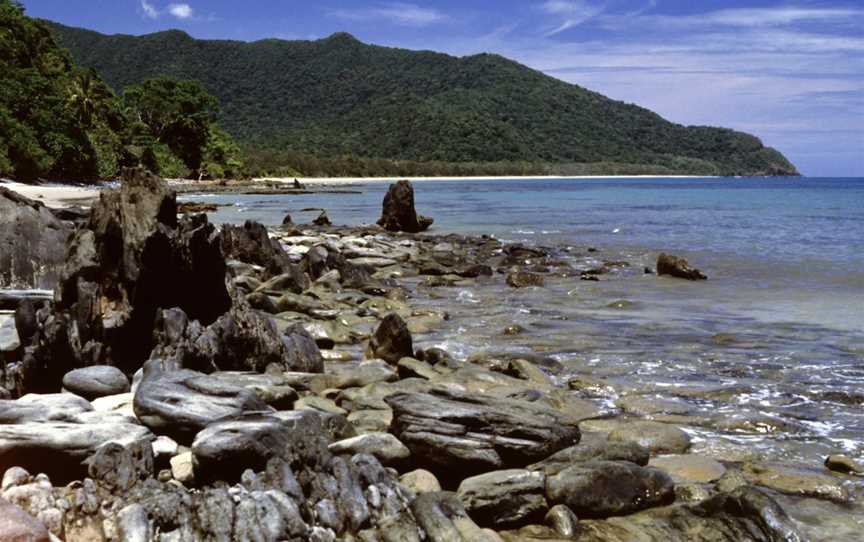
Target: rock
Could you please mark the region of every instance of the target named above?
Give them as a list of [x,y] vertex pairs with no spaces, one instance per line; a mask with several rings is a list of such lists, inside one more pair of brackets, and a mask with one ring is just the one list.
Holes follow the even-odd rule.
[[652,458],[649,465],[667,472],[677,482],[711,483],[717,480],[725,474],[726,469],[721,463],[711,458],[695,455],[668,455]]
[[789,495],[827,500],[838,503],[848,503],[852,497],[849,489],[838,477],[806,468],[783,464],[764,462],[754,462],[742,465],[740,471],[748,483],[765,487]]
[[59,271],[63,263],[69,237],[74,229],[73,224],[57,219],[44,204],[27,198],[0,185],[0,285],[24,285],[32,287],[53,288],[56,284]]
[[21,340],[18,333],[14,314],[0,314],[0,363],[5,362],[5,359],[18,351],[21,346]]
[[432,366],[425,362],[410,357],[406,357],[399,360],[397,367],[398,373],[401,378],[412,378],[417,377],[429,380],[436,378],[441,375],[431,367]]
[[2,485],[0,485],[0,489],[3,492],[12,487],[23,485],[30,481],[30,474],[24,469],[18,466],[7,469],[2,478]]
[[4,542],[50,542],[50,538],[49,533],[42,523],[33,518],[22,509],[0,498],[0,539]]
[[411,451],[417,464],[424,464],[437,473],[451,477],[507,468],[519,468],[579,442],[580,433],[576,424],[567,423],[562,415],[547,407],[524,401],[465,394],[450,390],[434,389],[427,393],[396,393],[384,399],[394,412],[392,431]]
[[320,214],[314,219],[312,223],[317,226],[323,227],[327,226],[331,226],[332,224],[325,210],[322,210]]
[[544,524],[551,528],[559,535],[567,539],[574,539],[578,528],[578,517],[567,506],[559,504],[549,509],[544,519]]
[[216,420],[250,411],[270,411],[269,407],[257,398],[253,392],[244,388],[228,384],[220,379],[189,370],[166,370],[160,360],[150,360],[144,367],[144,376],[134,396],[134,411],[141,422],[158,434],[165,434],[181,443],[189,443],[197,433]]
[[221,245],[225,258],[259,266],[264,268],[267,274],[266,278],[272,277],[290,272],[293,266],[289,256],[278,241],[270,238],[267,228],[261,224],[253,221],[247,221],[241,226],[223,225],[221,231]]
[[428,471],[423,469],[417,469],[401,475],[399,479],[400,483],[410,490],[418,494],[424,493],[441,492],[441,486],[435,475]]
[[686,259],[681,258],[663,253],[658,256],[657,265],[657,273],[659,276],[668,275],[673,277],[691,280],[704,280],[708,278],[699,270],[690,266]]
[[283,218],[282,225],[292,225],[293,223],[292,218],[290,214],[286,213],[285,217]]
[[507,285],[514,288],[537,287],[542,287],[545,283],[543,276],[539,274],[525,271],[515,271],[507,274],[506,281]]
[[347,414],[346,410],[338,406],[333,400],[323,397],[311,395],[302,398],[296,401],[294,407],[295,410],[313,410],[343,416]]
[[298,265],[290,265],[287,272],[275,276],[260,285],[255,291],[262,293],[280,295],[286,292],[290,292],[295,294],[299,294],[309,287],[309,281]]
[[113,442],[123,445],[143,439],[153,438],[151,432],[143,426],[127,423],[102,423],[82,424],[54,422],[26,423],[15,425],[0,425],[0,466],[16,465],[32,472],[43,472],[56,481],[62,483],[82,478],[87,475],[87,468],[82,462],[92,455],[102,445]]
[[558,451],[542,461],[531,465],[526,468],[533,470],[540,470],[549,475],[555,474],[574,464],[596,460],[605,461],[627,461],[642,466],[649,465],[649,451],[633,441],[613,442],[605,442],[585,442]]
[[160,470],[169,466],[171,458],[177,455],[179,447],[178,443],[172,439],[163,435],[156,438],[151,444],[154,466],[155,470]]
[[472,518],[480,525],[501,529],[527,523],[543,516],[548,508],[545,496],[546,477],[543,473],[518,469],[491,472],[468,478],[462,481],[457,492],[459,498]]
[[120,538],[123,542],[150,542],[153,538],[152,528],[148,519],[147,513],[143,506],[139,504],[131,504],[122,509],[117,516],[117,527],[119,532]]
[[116,367],[106,366],[92,366],[71,371],[63,377],[63,389],[90,400],[106,396],[121,394],[129,391],[130,383],[127,377]]
[[826,467],[830,470],[843,473],[854,474],[864,474],[864,465],[863,465],[844,455],[832,455],[827,457],[824,463]]
[[415,233],[426,230],[433,222],[432,218],[417,216],[414,203],[414,190],[410,182],[405,179],[391,185],[383,201],[382,215],[378,221],[378,225],[389,231],[401,231],[411,233]]
[[122,445],[111,442],[102,445],[86,461],[90,478],[97,480],[106,487],[120,491],[126,491],[138,482],[151,478],[155,474],[153,449],[149,438]]
[[682,430],[672,425],[649,421],[628,422],[609,433],[608,439],[613,442],[628,441],[636,442],[645,448],[652,454],[683,454],[690,448],[691,442],[690,437]]
[[418,496],[411,502],[410,507],[418,526],[424,531],[431,542],[495,542],[494,538],[478,527],[468,515],[460,501],[454,494],[447,492],[436,492],[434,493],[425,493]]
[[170,466],[173,479],[174,479],[185,485],[192,485],[195,481],[194,465],[192,451],[179,454],[170,459]]
[[403,319],[396,313],[390,313],[383,319],[370,340],[368,351],[371,357],[380,358],[393,365],[397,364],[402,358],[414,356],[412,337],[407,325]]
[[387,465],[401,462],[410,457],[410,450],[390,433],[368,433],[362,435],[335,442],[329,445],[329,450],[335,454],[345,454],[366,453],[375,456],[382,464]]
[[669,476],[657,469],[643,467],[627,462],[599,461],[590,461],[572,466],[548,478],[546,486],[546,497],[550,503],[567,505],[579,517],[604,517],[629,514],[649,507],[666,505],[674,501],[674,484]]
[[92,405],[84,399],[75,395],[68,394],[28,394],[16,400],[0,400],[0,424],[16,424],[46,422],[64,422],[77,423],[79,415],[93,410]]

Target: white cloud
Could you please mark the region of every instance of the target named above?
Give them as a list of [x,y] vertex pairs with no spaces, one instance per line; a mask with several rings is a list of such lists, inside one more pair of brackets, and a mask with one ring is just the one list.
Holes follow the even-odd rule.
[[593,5],[583,0],[548,0],[541,5],[541,10],[550,15],[556,16],[564,19],[556,27],[546,33],[546,36],[551,36],[557,34],[586,22],[594,18],[603,12],[603,7]]
[[140,0],[140,7],[142,12],[144,16],[151,19],[155,19],[159,17],[159,11],[151,4],[146,0]]
[[431,8],[426,8],[413,4],[398,2],[389,2],[367,8],[347,9],[335,9],[328,12],[333,16],[344,20],[357,21],[364,21],[385,20],[401,26],[407,26],[420,27],[442,22],[447,20],[447,16],[439,11]]
[[193,11],[192,7],[188,4],[182,3],[177,4],[170,4],[167,8],[168,13],[179,19],[188,19],[193,17]]

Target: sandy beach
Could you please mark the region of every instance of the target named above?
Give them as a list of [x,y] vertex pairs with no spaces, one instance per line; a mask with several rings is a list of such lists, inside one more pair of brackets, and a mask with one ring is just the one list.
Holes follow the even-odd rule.
[[0,179],[0,187],[4,187],[14,191],[26,197],[39,201],[52,208],[60,208],[72,205],[79,205],[88,206],[98,197],[101,187],[97,185],[89,186],[54,184],[27,184],[4,179]]

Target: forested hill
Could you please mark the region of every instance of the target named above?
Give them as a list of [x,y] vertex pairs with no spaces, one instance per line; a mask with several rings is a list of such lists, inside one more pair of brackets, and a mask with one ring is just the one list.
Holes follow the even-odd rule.
[[229,41],[197,40],[178,30],[140,36],[110,35],[50,23],[59,43],[70,50],[77,64],[94,68],[115,91],[159,74],[198,80],[221,102],[220,124],[237,138],[248,143],[302,151],[321,156],[346,155],[416,161],[469,162],[592,163],[651,165],[675,173],[734,175],[797,174],[795,168],[776,150],[765,147],[756,137],[722,128],[686,127],[669,122],[647,109],[620,102],[556,79],[499,56],[486,54],[460,58],[432,52],[420,52],[367,45],[342,32],[318,41],[265,40],[252,43]]

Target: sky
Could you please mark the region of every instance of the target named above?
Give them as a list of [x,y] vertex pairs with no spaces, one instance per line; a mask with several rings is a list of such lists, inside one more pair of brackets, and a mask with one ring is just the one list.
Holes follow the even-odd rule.
[[776,2],[752,0],[454,0],[422,1],[330,0],[22,0],[28,14],[106,33],[143,34],[176,27],[198,38],[252,41],[267,38],[315,40],[345,30],[367,43],[412,49],[428,49],[461,56],[484,52],[499,53],[552,76],[652,110],[670,120],[681,124],[723,126],[752,133],[785,154],[807,176],[864,176],[864,1],[852,0]]

